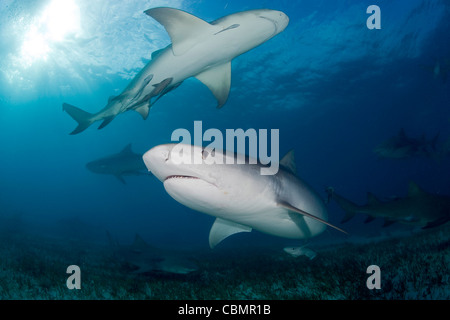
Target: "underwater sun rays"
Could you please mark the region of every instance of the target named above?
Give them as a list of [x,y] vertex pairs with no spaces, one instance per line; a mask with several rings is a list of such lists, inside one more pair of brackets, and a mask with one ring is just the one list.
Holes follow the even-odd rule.
[[38,61],[46,61],[53,45],[64,40],[66,36],[75,34],[80,31],[80,10],[75,0],[67,0],[63,1],[57,0],[52,0],[44,9],[39,17],[30,23],[28,32],[25,34],[22,46],[20,50],[20,59],[23,67],[28,67]]

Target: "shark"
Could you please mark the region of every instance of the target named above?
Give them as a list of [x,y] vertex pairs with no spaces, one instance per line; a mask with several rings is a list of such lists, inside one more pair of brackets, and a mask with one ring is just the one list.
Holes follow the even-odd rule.
[[346,222],[359,213],[369,215],[365,222],[370,222],[377,218],[385,218],[384,227],[396,222],[416,226],[420,226],[425,229],[435,227],[444,224],[450,220],[450,196],[432,194],[425,191],[414,182],[410,182],[407,196],[402,198],[398,197],[388,201],[381,201],[369,192],[367,198],[367,205],[358,205],[343,197],[336,193],[332,187],[327,188],[329,199],[333,199],[341,208],[345,210],[346,214],[341,222]]
[[404,129],[402,128],[397,135],[390,138],[383,142],[374,149],[374,152],[381,158],[401,159],[413,157],[435,157],[440,153],[437,147],[437,143],[440,134],[438,132],[432,139],[428,140],[423,134],[421,138],[415,138],[407,136]]
[[107,231],[107,235],[110,247],[112,250],[113,258],[117,261],[122,264],[124,268],[135,274],[154,273],[187,274],[198,270],[198,266],[193,260],[189,259],[186,255],[172,251],[164,250],[149,245],[140,235],[136,234],[133,243],[130,245],[120,245]]
[[126,180],[122,177],[125,175],[146,175],[146,167],[142,159],[142,154],[133,153],[131,144],[129,144],[118,153],[104,157],[87,163],[86,168],[90,171],[94,173],[101,174],[107,174],[115,176],[118,180],[124,184],[126,184]]
[[163,96],[180,85],[187,78],[194,77],[199,80],[209,88],[218,102],[217,108],[222,107],[227,101],[231,85],[231,60],[240,55],[262,44],[284,30],[290,21],[287,15],[280,11],[266,9],[243,11],[226,16],[209,23],[184,11],[172,8],[160,7],[146,10],[145,13],[163,25],[171,38],[171,44],[163,49],[153,52],[150,61],[135,77],[119,95],[110,97],[105,107],[96,113],[90,113],[67,103],[63,103],[63,109],[79,124],[70,134],[77,134],[83,131],[96,121],[103,121],[97,129],[102,129],[112,121],[117,115],[130,110],[138,112],[145,120],[148,116],[150,107]]
[[[272,235],[292,239],[305,239],[318,235],[324,231],[327,225],[340,231],[345,231],[329,223],[327,209],[323,200],[308,184],[297,177],[293,150],[287,153],[280,162],[280,168],[275,175],[261,175],[260,170],[263,165],[252,158],[230,152],[225,152],[193,145],[171,144],[162,144],[154,147],[144,154],[143,159],[149,171],[162,182],[167,193],[178,202],[194,210],[216,217],[209,234],[209,244],[212,249],[226,238],[237,233],[255,230]],[[234,161],[241,157],[240,161]]]

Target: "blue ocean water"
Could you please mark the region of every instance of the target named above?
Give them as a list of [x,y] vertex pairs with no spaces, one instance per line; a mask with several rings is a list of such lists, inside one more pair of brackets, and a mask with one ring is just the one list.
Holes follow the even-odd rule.
[[[142,153],[159,144],[169,143],[172,132],[180,127],[193,131],[194,121],[202,120],[203,128],[234,129],[280,129],[280,155],[294,148],[299,176],[306,181],[325,199],[325,188],[332,185],[338,193],[359,204],[365,204],[367,191],[383,199],[406,196],[409,182],[413,181],[432,194],[450,195],[450,151],[440,153],[439,157],[413,156],[402,159],[382,159],[373,152],[375,147],[404,129],[407,136],[430,139],[439,134],[438,146],[443,150],[450,135],[450,49],[450,4],[447,0],[369,1],[352,0],[340,1],[187,0],[159,1],[130,0],[126,1],[86,0],[48,1],[7,0],[0,3],[0,132],[1,146],[0,169],[0,215],[21,215],[24,233],[32,232],[64,238],[60,226],[76,219],[104,234],[106,229],[124,243],[131,242],[136,232],[153,245],[183,248],[198,247],[208,249],[208,233],[214,218],[191,210],[174,201],[165,191],[161,183],[151,175],[125,177],[126,185],[113,176],[94,174],[85,168],[87,162],[118,152],[131,142],[134,152]],[[95,124],[79,135],[69,135],[77,123],[61,109],[64,101],[90,112],[96,112],[105,106],[109,96],[119,94],[150,59],[151,53],[170,44],[170,39],[163,27],[142,12],[157,6],[168,6],[184,10],[208,22],[239,11],[260,8],[268,8],[282,11],[290,17],[290,23],[284,31],[260,46],[236,58],[232,63],[232,84],[228,103],[219,111],[212,93],[196,79],[191,78],[159,100],[151,109],[147,121],[132,111],[121,114],[103,129],[97,131]],[[345,224],[340,224],[345,213],[332,201],[328,206],[330,222],[359,237],[379,236],[411,227],[399,224],[382,229],[382,219],[364,225],[364,217],[357,217]],[[294,242],[256,232],[232,236],[224,241],[224,247],[238,246],[244,242],[250,246],[284,246]],[[373,3],[381,8],[381,29],[368,30],[366,22],[370,15],[365,11]],[[310,241],[343,242],[345,237],[332,229]]]

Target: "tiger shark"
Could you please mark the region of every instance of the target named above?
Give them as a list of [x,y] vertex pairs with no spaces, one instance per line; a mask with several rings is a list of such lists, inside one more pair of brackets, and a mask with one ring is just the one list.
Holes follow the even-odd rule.
[[86,168],[90,171],[94,173],[101,174],[107,174],[115,176],[116,178],[124,184],[126,184],[126,180],[122,177],[125,175],[145,175],[146,166],[142,160],[142,154],[135,153],[132,150],[131,144],[129,144],[119,152],[87,163]]
[[384,227],[396,222],[429,228],[438,226],[450,221],[450,196],[437,195],[428,193],[422,189],[414,182],[410,182],[407,196],[403,198],[399,198],[389,201],[381,201],[375,197],[372,193],[368,193],[368,200],[366,205],[358,205],[334,192],[334,188],[326,188],[330,199],[334,199],[339,206],[347,212],[342,221],[343,223],[349,220],[358,213],[369,215],[365,222],[367,223],[378,217],[385,218]]
[[[293,151],[289,152],[280,162],[280,170],[274,175],[261,175],[260,170],[263,165],[238,154],[209,149],[198,146],[184,145],[181,152],[178,144],[164,144],[152,148],[144,154],[143,159],[148,169],[161,181],[170,196],[180,203],[194,210],[216,217],[209,235],[209,244],[212,249],[227,237],[240,232],[249,232],[254,229],[271,235],[293,239],[301,239],[313,237],[323,232],[327,225],[340,231],[345,232],[327,221],[328,215],[324,202],[313,189],[297,177]],[[239,157],[244,157],[240,162],[233,161]]]
[[159,7],[147,10],[145,13],[163,25],[171,38],[172,43],[166,48],[153,52],[151,61],[145,66],[118,96],[110,97],[106,106],[98,112],[93,114],[82,110],[70,104],[64,103],[62,108],[79,124],[71,134],[77,134],[83,131],[96,121],[103,121],[98,129],[105,127],[119,114],[131,110],[137,111],[145,120],[148,116],[149,109],[157,100],[170,91],[176,88],[187,78],[195,77],[209,88],[217,100],[219,109],[225,104],[228,98],[231,84],[231,60],[240,55],[260,45],[284,30],[289,23],[289,19],[283,12],[265,9],[245,11],[232,14],[209,23],[186,12],[172,8]]

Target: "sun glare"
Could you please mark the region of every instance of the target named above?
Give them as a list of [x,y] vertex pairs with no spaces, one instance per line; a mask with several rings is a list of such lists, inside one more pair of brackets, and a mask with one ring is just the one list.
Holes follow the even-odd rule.
[[80,10],[75,0],[52,0],[37,19],[30,25],[29,31],[25,35],[21,50],[21,55],[24,66],[30,66],[35,62],[39,60],[46,60],[52,49],[52,45],[63,40],[69,35],[77,34],[80,30]]

